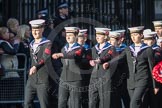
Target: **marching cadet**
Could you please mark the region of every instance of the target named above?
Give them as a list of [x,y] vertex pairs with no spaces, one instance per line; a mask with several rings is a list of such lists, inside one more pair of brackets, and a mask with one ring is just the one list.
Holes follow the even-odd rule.
[[157,34],[158,38],[162,37],[162,21],[153,21],[153,25],[154,25],[155,32],[157,32]]
[[[143,42],[152,48],[154,53],[154,56],[155,60],[154,58],[155,64],[157,60],[158,62],[159,56],[159,52],[158,51],[159,47],[156,43],[156,35],[157,33],[153,31],[150,30],[152,29],[145,29],[143,32]],[[152,89],[148,90],[145,94],[145,98],[143,100],[143,108],[148,108],[148,104],[151,108],[153,107],[154,108],[153,105],[154,101],[153,97],[154,99],[154,94]],[[157,89],[157,86],[156,87]]]
[[150,30],[152,29],[146,29],[143,31],[144,39],[144,43],[148,45],[149,46],[151,46],[153,50],[159,49],[159,47],[156,43],[156,35],[157,33]]
[[[162,50],[159,45],[159,48],[155,49],[155,62],[156,64],[154,68],[152,74],[153,72],[153,76],[156,81],[156,90],[154,98],[153,97],[154,101],[153,99],[154,103],[153,108],[157,108],[162,107],[162,104],[160,100],[162,99],[162,85],[159,81],[159,77],[155,77],[154,71],[158,68],[156,67],[160,67],[161,65],[161,63],[160,63],[162,60]],[[155,32],[156,30],[158,38],[157,40],[157,44],[158,44],[160,45],[162,37],[162,21],[153,21]],[[161,71],[160,68],[159,71]],[[156,75],[159,76],[161,75]]]
[[120,46],[120,42],[121,36],[120,38],[120,33],[113,31],[112,30],[109,34],[109,41],[111,45],[115,47],[117,53],[120,54],[122,50],[121,50]]
[[[83,86],[86,88],[88,88],[89,84],[90,77],[92,69],[89,63],[89,62],[92,58],[90,45],[89,45],[86,43],[85,43],[87,35],[87,29],[81,29],[83,30],[79,30],[79,33],[77,37],[77,41],[82,47],[83,45],[83,51],[82,62],[83,62],[81,66],[80,67],[84,73],[83,74],[85,78],[85,80],[83,82]],[[83,97],[82,102],[82,107],[84,108],[88,108],[88,89],[82,92],[82,99]]]
[[139,27],[134,27],[128,28],[130,31],[131,38],[133,42],[133,44],[128,47],[116,58],[107,63],[104,63],[103,66],[104,69],[111,68],[113,65],[114,64],[118,62],[121,65],[126,62],[128,63],[129,73],[128,72],[127,84],[128,90],[130,97],[130,108],[140,108],[142,105],[142,100],[144,95],[146,91],[147,90],[152,88],[152,85],[155,89],[155,83],[152,77],[152,76],[151,72],[154,64],[153,63],[153,50],[147,45],[141,42],[141,38],[143,37],[142,32],[144,27],[142,26],[137,26]]
[[[83,49],[81,45],[76,42],[76,38],[78,34],[79,30],[79,28],[75,27],[65,27],[67,44],[64,47],[61,52],[62,53],[55,53],[52,55],[53,59],[63,58],[62,59],[63,65],[63,69],[61,74],[59,86],[58,108],[66,108],[67,106],[70,108],[81,108],[81,104],[82,104],[81,98],[82,90],[83,90],[82,83],[84,80],[84,76],[81,72],[80,65],[82,58]],[[68,103],[69,101],[69,105]]]
[[40,103],[41,108],[49,108],[49,98],[48,91],[50,78],[48,72],[48,70],[46,64],[47,59],[50,58],[51,50],[51,44],[50,40],[48,40],[42,36],[42,32],[43,34],[45,20],[41,19],[36,19],[38,20],[33,20],[29,22],[31,24],[32,30],[32,34],[34,38],[34,39],[30,44],[30,50],[32,61],[31,67],[29,71],[29,76],[27,82],[25,94],[25,107],[23,108],[34,108],[33,103],[33,101],[36,94],[38,98]]
[[[125,108],[129,108],[129,104],[130,100],[127,88],[127,84],[126,79],[128,72],[128,67],[126,61],[125,64],[122,65],[118,65],[117,68],[116,72],[115,77],[118,78],[116,83],[114,83],[118,86],[117,88],[119,89],[120,97],[122,101]],[[121,54],[124,50],[126,47],[126,45],[122,43],[124,35],[125,30],[118,30],[114,31],[111,31],[109,35],[110,39],[111,40],[109,40],[111,44],[115,47],[117,54]]]
[[[89,89],[89,108],[109,108],[113,107],[114,108],[118,108],[118,100],[113,97],[117,97],[112,93],[113,90],[111,89],[116,89],[111,86],[111,73],[103,69],[102,64],[109,61],[110,60],[115,56],[115,48],[109,43],[107,41],[108,36],[110,29],[106,28],[95,28],[96,32],[96,37],[97,43],[92,49],[92,60],[90,60],[90,65],[94,67],[93,68],[90,80]],[[116,103],[111,103],[113,102],[113,98]]]
[[91,56],[91,51],[90,44],[89,46],[86,42],[85,44],[85,37],[87,37],[87,29],[81,29],[83,30],[79,30],[79,33],[76,39],[78,44],[80,44],[83,48],[83,58],[85,62],[84,61],[84,65],[83,63],[81,68],[85,70],[89,70],[91,67],[89,63],[89,59],[90,61],[92,57]]
[[125,30],[117,30],[114,32],[120,33],[120,42],[119,40],[120,44],[120,47],[122,51],[128,46],[124,43],[125,37]]

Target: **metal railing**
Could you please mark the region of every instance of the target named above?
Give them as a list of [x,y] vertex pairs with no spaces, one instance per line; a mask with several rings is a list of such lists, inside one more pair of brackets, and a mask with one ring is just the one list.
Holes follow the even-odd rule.
[[[13,69],[4,69],[5,73],[8,72],[14,71],[18,73],[19,77],[7,78],[1,78],[0,81],[0,104],[5,103],[22,103],[24,102],[24,98],[25,88],[27,76],[27,56],[25,54],[19,53],[15,55],[18,57],[23,57],[24,59],[22,60],[24,64],[24,67],[23,68]],[[7,55],[6,53],[5,55]]]

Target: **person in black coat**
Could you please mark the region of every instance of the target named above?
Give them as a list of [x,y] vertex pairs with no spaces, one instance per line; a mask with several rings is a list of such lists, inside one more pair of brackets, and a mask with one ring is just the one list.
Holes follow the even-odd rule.
[[142,105],[142,100],[147,90],[151,89],[152,87],[155,88],[155,82],[152,77],[152,69],[154,65],[153,51],[152,48],[145,44],[141,42],[143,28],[145,28],[142,26],[137,26],[139,27],[135,27],[129,28],[132,41],[133,41],[133,44],[126,48],[119,56],[108,63],[103,64],[103,68],[105,69],[109,67],[110,68],[112,68],[114,63],[118,63],[117,62],[121,65],[126,62],[128,63],[129,73],[128,72],[127,84],[129,95],[131,100],[130,101],[130,108],[140,108]]

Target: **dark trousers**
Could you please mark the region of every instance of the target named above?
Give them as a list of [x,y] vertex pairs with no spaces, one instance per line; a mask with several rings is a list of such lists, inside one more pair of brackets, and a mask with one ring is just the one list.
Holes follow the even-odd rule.
[[114,91],[111,91],[107,81],[106,80],[101,78],[102,79],[92,79],[90,80],[89,91],[89,108],[121,108],[121,104],[120,97],[118,93]]
[[160,85],[159,88],[159,90],[157,94],[155,95],[154,93],[153,98],[153,107],[150,108],[162,108],[162,85]]
[[129,108],[130,104],[129,106],[130,100],[130,99],[127,87],[127,82],[128,81],[124,80],[122,85],[120,86],[119,90],[122,102],[123,102],[124,108]]
[[83,88],[82,87],[82,81],[61,81],[59,84],[59,88],[58,103],[58,108],[67,108],[68,105],[68,108],[81,108],[82,101],[82,97],[81,96]]
[[49,96],[48,92],[49,86],[48,84],[37,84],[33,81],[28,80],[27,83],[25,91],[25,97],[24,108],[34,108],[33,99],[34,101],[36,94],[38,98],[38,99],[40,103],[41,108],[49,108]]
[[128,89],[129,95],[131,100],[130,101],[130,108],[141,108],[142,106],[142,100],[144,96],[147,89],[147,87],[143,86],[145,87],[137,87],[134,89]]
[[84,90],[82,92],[82,108],[88,108],[89,99],[88,96],[89,84],[89,80],[85,80],[84,82],[83,80],[83,84]]

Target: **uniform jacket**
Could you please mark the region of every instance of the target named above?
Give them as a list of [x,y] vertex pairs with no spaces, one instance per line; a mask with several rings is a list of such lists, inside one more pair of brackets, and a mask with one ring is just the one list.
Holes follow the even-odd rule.
[[151,86],[155,87],[155,83],[152,77],[151,71],[152,71],[154,64],[153,52],[152,48],[143,43],[140,48],[141,48],[139,52],[135,56],[134,44],[131,45],[124,50],[116,59],[116,60],[110,62],[110,68],[115,62],[117,63],[118,61],[119,65],[121,65],[126,62],[128,63],[128,65],[129,71],[127,80],[128,88],[131,89],[136,88],[134,87],[147,86]]
[[112,45],[107,42],[106,42],[105,46],[101,49],[99,49],[99,44],[96,44],[92,49],[92,59],[94,60],[99,58],[101,62],[95,66],[94,65],[92,73],[91,78],[103,78],[101,77],[105,76],[106,72],[108,75],[108,71],[107,73],[105,69],[104,71],[102,64],[103,66],[103,63],[110,61],[115,55],[115,49]]
[[83,47],[77,43],[76,43],[70,48],[72,49],[68,49],[69,45],[67,43],[65,46],[62,50],[62,52],[64,56],[62,59],[63,67],[63,69],[61,75],[61,80],[66,81],[79,81],[84,79],[84,74],[82,74],[82,72],[80,68],[81,63],[82,63]]
[[47,60],[48,59],[50,58],[51,50],[51,44],[50,40],[45,39],[47,38],[42,38],[41,42],[38,45],[38,46],[34,52],[33,48],[34,40],[30,43],[30,53],[32,61],[31,66],[32,68],[32,66],[36,66],[37,70],[38,71],[34,74],[29,76],[29,80],[30,79],[37,83],[49,83],[49,73],[48,75],[49,70],[47,68],[46,64],[45,64]]

